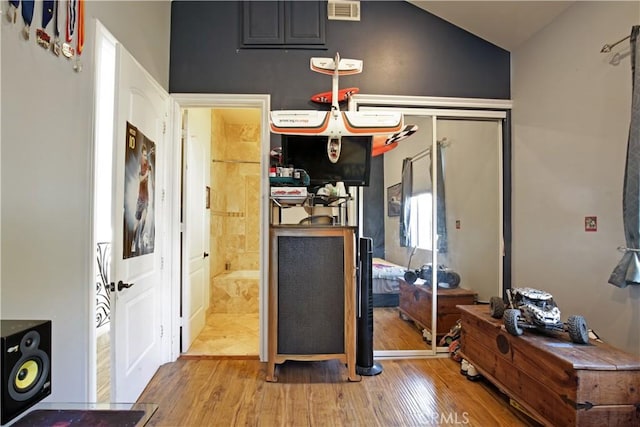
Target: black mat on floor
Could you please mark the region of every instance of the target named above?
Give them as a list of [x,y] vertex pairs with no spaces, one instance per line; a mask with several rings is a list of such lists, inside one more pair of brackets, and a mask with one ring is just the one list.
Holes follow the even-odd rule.
[[134,427],[143,417],[146,412],[139,410],[34,410],[13,424],[13,426],[46,427],[88,426],[95,427]]

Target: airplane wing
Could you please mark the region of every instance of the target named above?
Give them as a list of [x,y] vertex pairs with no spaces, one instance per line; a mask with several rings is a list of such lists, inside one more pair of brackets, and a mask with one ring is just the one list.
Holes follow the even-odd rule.
[[372,150],[372,156],[374,157],[380,155],[397,147],[398,142],[414,134],[418,130],[418,126],[410,124],[404,126],[404,128],[399,132],[389,135],[377,135],[373,137],[372,142],[373,145]]
[[[349,75],[361,73],[363,68],[363,61],[361,60],[342,58],[341,60],[337,55],[338,63],[337,70],[339,75]],[[310,67],[313,71],[324,74],[333,75],[336,70],[336,60],[332,58],[324,58],[312,57],[310,61]]]
[[404,123],[402,113],[396,112],[375,112],[369,111],[361,112],[347,111],[341,113],[343,117],[343,126],[346,134],[351,135],[369,135],[390,134],[402,130]]
[[321,135],[336,138],[349,135],[389,135],[400,131],[403,127],[403,114],[395,112],[351,112],[303,110],[273,111],[270,114],[272,132],[278,134],[290,134]]
[[292,134],[327,135],[327,131],[329,123],[329,116],[330,112],[326,111],[304,110],[283,110],[279,111],[270,111],[270,125],[272,133],[281,134]]

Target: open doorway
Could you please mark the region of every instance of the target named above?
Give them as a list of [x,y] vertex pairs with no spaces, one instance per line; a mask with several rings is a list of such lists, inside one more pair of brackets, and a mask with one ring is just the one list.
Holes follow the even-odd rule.
[[110,341],[111,325],[111,299],[110,290],[111,246],[113,238],[112,219],[113,140],[114,104],[116,57],[116,41],[104,27],[97,25],[98,38],[96,53],[95,141],[94,162],[94,205],[95,297],[96,388],[96,402],[111,402],[110,390],[111,376],[111,345]]
[[260,108],[221,108],[196,107],[182,109],[183,194],[182,293],[182,357],[198,356],[258,358],[260,353],[261,271],[262,178],[263,136],[262,112]]

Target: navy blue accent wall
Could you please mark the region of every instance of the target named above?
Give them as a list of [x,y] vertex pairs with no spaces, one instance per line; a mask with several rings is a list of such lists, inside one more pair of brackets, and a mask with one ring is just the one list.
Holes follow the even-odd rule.
[[[340,78],[340,88],[358,87],[363,94],[510,99],[510,53],[404,1],[361,1],[361,21],[326,21],[326,49],[240,49],[242,30],[242,1],[189,1],[173,0],[172,5],[169,91],[173,93],[247,93],[271,95],[271,109],[328,109],[327,105],[318,105],[309,100],[313,94],[330,90],[332,77],[312,72],[309,67],[310,57],[334,57],[337,51],[342,57],[364,60],[364,66],[361,74]],[[365,189],[365,215],[363,227],[364,235],[374,238],[374,257],[384,257],[383,156],[378,156],[372,163],[371,186]],[[510,137],[508,133],[505,137],[505,206],[510,206]],[[510,248],[510,208],[505,208],[505,239]],[[505,263],[505,288],[510,286],[510,251]],[[272,134],[271,146],[279,145],[280,137]]]
[[381,155],[372,158],[371,169],[370,186],[363,189],[363,201],[364,211],[362,228],[364,237],[371,237],[373,240],[373,257],[385,258],[385,215],[386,209],[384,205],[384,157]]
[[331,77],[313,72],[308,68],[311,56],[333,57],[338,51],[342,57],[364,60],[363,73],[341,78],[340,87],[359,87],[362,93],[377,94],[509,99],[510,95],[510,53],[404,1],[361,1],[361,21],[327,21],[326,50],[241,49],[242,15],[242,1],[172,1],[171,25],[170,93],[248,93],[271,94],[271,109],[326,109],[308,100],[313,94],[331,89]]

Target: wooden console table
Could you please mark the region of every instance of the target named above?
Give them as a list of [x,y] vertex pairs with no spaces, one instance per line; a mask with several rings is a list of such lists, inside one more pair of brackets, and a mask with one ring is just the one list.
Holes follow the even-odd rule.
[[543,424],[553,426],[640,426],[640,358],[617,349],[609,345],[592,340],[588,345],[571,343],[567,333],[559,333],[552,336],[526,330],[522,336],[513,336],[504,329],[502,320],[490,317],[488,304],[471,306],[459,306],[462,316],[461,354],[471,363],[491,382],[531,413],[533,417]]
[[[399,302],[399,312],[410,319],[420,327],[432,333],[432,289],[430,285],[421,285],[409,284],[404,279],[399,279],[399,287],[400,291]],[[477,294],[471,290],[460,288],[448,289],[438,288],[437,295],[437,325],[436,338],[439,338],[448,333],[460,317],[460,311],[456,305],[467,305],[476,303]]]

